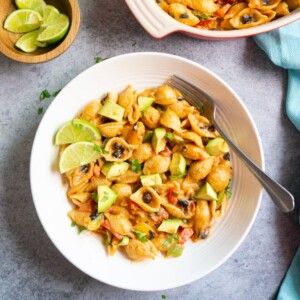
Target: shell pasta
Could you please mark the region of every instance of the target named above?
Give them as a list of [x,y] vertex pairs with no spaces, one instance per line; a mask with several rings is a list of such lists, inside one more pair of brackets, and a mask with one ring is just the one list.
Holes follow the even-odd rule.
[[[87,163],[80,163],[75,167],[61,171],[63,177],[67,179],[68,187],[67,196],[74,208],[68,213],[73,225],[100,235],[111,256],[118,250],[125,252],[130,260],[137,261],[156,257],[160,255],[177,257],[183,253],[185,243],[189,241],[196,242],[207,238],[213,226],[225,212],[230,195],[229,189],[232,173],[228,146],[208,119],[201,114],[201,107],[197,108],[190,105],[179,91],[165,85],[138,92],[130,85],[121,93],[109,92],[106,97],[90,102],[69,124],[73,140],[76,132],[82,138],[61,145],[60,160],[69,147],[82,143],[87,147],[92,145],[93,159]],[[81,131],[90,129],[94,134],[94,138],[83,140]]]

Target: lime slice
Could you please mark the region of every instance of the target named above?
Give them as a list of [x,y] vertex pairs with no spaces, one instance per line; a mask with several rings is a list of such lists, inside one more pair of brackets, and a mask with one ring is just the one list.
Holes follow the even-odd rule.
[[57,20],[60,15],[60,13],[58,9],[50,5],[46,5],[44,9],[43,19],[42,24],[43,27],[46,27],[52,24],[56,24]]
[[15,2],[16,6],[20,9],[31,9],[36,11],[42,15],[43,16],[44,9],[46,5],[46,3],[42,0],[15,0]]
[[26,33],[37,29],[40,27],[42,18],[40,14],[37,12],[33,10],[27,9],[19,9],[21,10],[16,10],[9,14],[4,23],[4,28],[12,32],[17,33]]
[[93,141],[100,139],[101,137],[100,133],[97,127],[85,120],[79,119],[75,119],[73,120],[68,122],[62,125],[59,129],[55,137],[55,145],[69,144],[82,141],[90,142]]
[[30,32],[24,35],[20,38],[18,40],[15,44],[16,47],[21,50],[27,53],[30,53],[35,51],[36,49],[37,51],[38,46],[36,42],[36,40],[40,32],[40,30],[35,30],[37,31]]
[[69,19],[66,15],[62,14],[60,14],[57,19],[54,20],[56,21],[52,23],[44,29],[38,37],[37,41],[42,42],[49,44],[52,44],[57,42],[62,39],[66,34],[69,28],[70,23]]
[[61,173],[64,173],[68,171],[78,167],[92,162],[98,159],[101,155],[101,153],[95,150],[94,145],[95,147],[95,144],[90,142],[79,142],[72,144],[65,149],[62,153],[60,157],[59,165],[59,169]]

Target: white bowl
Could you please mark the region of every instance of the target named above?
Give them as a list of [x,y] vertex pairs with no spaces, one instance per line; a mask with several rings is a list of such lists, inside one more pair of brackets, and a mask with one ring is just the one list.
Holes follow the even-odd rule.
[[300,19],[300,8],[296,9],[288,15],[262,25],[245,29],[221,31],[204,30],[185,25],[177,21],[166,13],[157,5],[156,0],[125,0],[125,1],[133,14],[139,22],[149,34],[155,38],[159,39],[175,32],[180,32],[197,38],[204,39],[216,40],[238,38],[256,35],[270,31],[278,28]]
[[108,257],[100,238],[84,230],[79,236],[76,229],[70,226],[70,219],[66,216],[71,207],[66,197],[67,188],[62,182],[56,164],[59,148],[53,145],[53,138],[60,125],[71,119],[88,103],[95,98],[104,96],[108,91],[121,91],[130,83],[138,90],[162,84],[171,74],[179,74],[200,86],[217,99],[220,109],[219,119],[222,126],[234,140],[259,166],[263,166],[263,156],[261,144],[257,131],[252,119],[242,101],[226,83],[207,69],[189,60],[168,54],[154,53],[136,53],[124,55],[109,59],[88,69],[71,81],[59,94],[47,110],[40,124],[36,134],[31,155],[30,176],[33,199],[40,220],[49,237],[62,254],[72,263],[81,270],[92,277],[108,284],[125,289],[149,291],[173,288],[189,283],[204,276],[222,264],[225,260],[229,258],[245,238],[253,223],[260,205],[262,190],[258,183],[236,156],[232,152],[232,165],[234,173],[232,187],[232,194],[227,213],[214,229],[210,238],[202,242],[188,244],[182,256],[178,258],[159,258],[138,263],[132,263],[120,253],[116,253],[114,257]]

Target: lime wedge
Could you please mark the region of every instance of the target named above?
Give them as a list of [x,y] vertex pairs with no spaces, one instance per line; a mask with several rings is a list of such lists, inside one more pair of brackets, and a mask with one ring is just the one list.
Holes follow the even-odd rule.
[[4,28],[12,32],[17,33],[26,33],[37,29],[40,27],[42,19],[41,15],[37,12],[33,10],[27,9],[19,9],[21,10],[16,10],[9,14],[4,23]]
[[99,158],[101,155],[101,153],[95,150],[94,145],[95,147],[95,144],[90,142],[78,142],[68,146],[62,153],[60,157],[59,165],[59,169],[61,173],[64,173],[68,171],[78,167],[92,162]]
[[55,137],[55,145],[69,144],[82,141],[89,142],[97,140],[101,138],[100,132],[99,131],[96,126],[95,126],[87,121],[82,119],[75,119],[73,120],[68,122],[62,125],[59,129]]
[[20,9],[31,9],[36,11],[42,15],[43,17],[44,6],[45,8],[46,4],[43,0],[15,0],[15,2],[16,6]]
[[43,42],[48,44],[52,44],[57,42],[62,39],[66,34],[69,28],[70,23],[69,19],[66,15],[62,14],[60,14],[55,20],[55,22],[51,22],[40,34],[37,39],[39,42]]
[[40,30],[35,30],[35,31],[27,33],[20,38],[18,40],[15,44],[16,47],[21,50],[27,53],[30,53],[35,51],[36,49],[37,51],[38,46],[36,42],[36,40],[40,32]]
[[58,9],[50,5],[46,5],[44,9],[43,19],[42,24],[43,27],[46,27],[52,24],[56,24],[57,20],[60,15],[60,13]]

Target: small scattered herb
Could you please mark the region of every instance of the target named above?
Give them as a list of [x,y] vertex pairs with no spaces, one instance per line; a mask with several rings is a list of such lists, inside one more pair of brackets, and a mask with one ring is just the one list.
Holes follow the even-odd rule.
[[106,238],[104,239],[104,243],[108,246],[111,244],[112,238],[111,232],[108,230],[106,230]]
[[109,153],[109,152],[103,149],[103,148],[96,144],[94,144],[93,149],[94,150],[101,153],[101,154],[105,154]]
[[167,132],[165,135],[165,137],[171,140],[174,138],[174,134],[170,132]]
[[95,193],[92,193],[92,197],[94,201],[98,203],[98,197],[97,193],[93,192]]
[[138,161],[137,159],[133,159],[132,162],[132,171],[137,172],[141,171],[141,165]]
[[231,178],[226,188],[225,189],[225,193],[228,200],[229,200],[232,194],[230,190],[231,186]]
[[79,226],[78,229],[78,234],[79,234],[86,229],[84,228],[86,227],[80,226]]
[[95,62],[95,63],[99,63],[107,59],[107,58],[96,57],[94,58]]
[[146,234],[140,231],[134,231],[134,233],[141,242],[146,242],[149,240],[146,238]]
[[225,193],[226,193],[227,200],[229,200],[231,198],[232,194],[230,191],[226,191]]
[[193,15],[194,15],[200,19],[203,20],[207,20],[213,17],[212,15],[207,15],[201,12],[202,11],[192,10]]
[[50,98],[51,96],[51,94],[47,91],[49,90],[43,90],[40,94],[39,98],[41,101],[45,99],[46,98]]
[[204,112],[204,108],[202,104],[198,104],[197,108],[202,115]]
[[167,298],[166,295],[162,294],[164,295],[161,295],[161,297],[162,299],[166,299]]
[[75,227],[76,226],[76,222],[74,221],[71,222],[71,227]]
[[41,115],[43,112],[43,107],[39,107],[38,110],[38,115]]
[[178,240],[178,236],[175,232],[175,234],[170,235],[165,241],[162,245],[163,247],[167,247],[173,242]]
[[54,97],[55,97],[60,93],[61,89],[60,89],[56,91],[51,95]]

